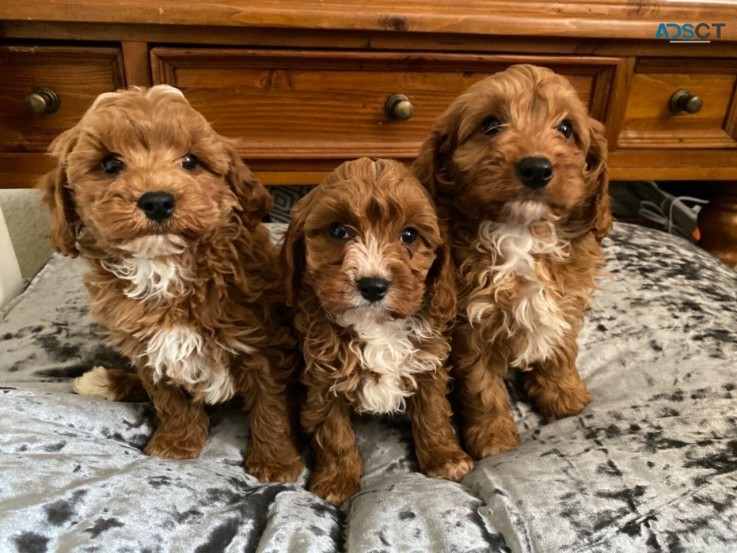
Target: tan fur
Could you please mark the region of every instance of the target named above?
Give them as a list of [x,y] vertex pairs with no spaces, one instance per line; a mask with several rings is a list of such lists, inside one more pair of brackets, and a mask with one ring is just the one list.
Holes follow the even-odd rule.
[[[412,170],[434,196],[452,244],[459,295],[459,321],[455,329],[451,361],[457,372],[457,387],[467,450],[477,459],[517,447],[519,437],[510,412],[503,381],[510,364],[525,371],[525,388],[544,416],[553,419],[579,413],[592,399],[576,368],[577,337],[594,288],[594,277],[604,261],[600,243],[611,226],[603,126],[590,117],[568,80],[546,69],[520,64],[477,83],[455,101],[435,125]],[[535,190],[525,187],[515,174],[515,163],[528,156],[545,156],[553,163],[554,177],[545,187]],[[489,117],[497,117],[503,124],[499,133],[493,136],[481,132],[482,122]],[[564,120],[572,123],[573,135],[567,138],[555,128]]]
[[98,366],[74,380],[73,385],[74,392],[81,395],[100,397],[112,401],[124,401],[141,402],[150,400],[140,378],[135,374],[122,369],[110,369]]
[[[251,435],[246,454],[246,471],[263,480],[296,480],[302,469],[287,404],[287,389],[295,364],[291,329],[280,321],[275,311],[283,301],[276,250],[260,220],[270,208],[270,195],[239,158],[232,143],[217,134],[176,88],[160,86],[101,95],[77,125],[55,140],[51,148],[60,165],[40,183],[52,215],[52,243],[64,254],[82,256],[91,267],[84,280],[91,297],[91,315],[108,329],[109,344],[127,356],[136,367],[138,376],[153,403],[160,422],[145,451],[152,455],[171,458],[197,457],[205,445],[209,425],[203,404],[224,402],[234,395],[244,397],[251,412]],[[127,399],[139,392],[128,374],[112,370],[105,380],[99,370],[78,380],[77,389],[115,399]],[[136,205],[144,192],[167,191],[177,200],[174,214],[162,223],[152,222]],[[126,166],[113,176],[102,171],[101,162],[114,153]],[[181,160],[191,153],[201,162],[193,171],[182,166]]]
[[[300,336],[305,363],[302,378],[308,389],[302,416],[303,427],[310,433],[317,458],[309,489],[332,503],[340,504],[359,489],[363,469],[350,420],[350,411],[389,412],[410,408],[419,468],[428,475],[458,480],[474,468],[471,459],[460,449],[450,423],[451,410],[446,397],[448,377],[445,361],[450,348],[444,333],[456,310],[453,276],[446,246],[441,237],[431,198],[406,168],[395,161],[362,159],[340,165],[325,181],[297,204],[282,250],[288,298],[295,311],[294,324]],[[355,286],[358,278],[381,276],[390,281],[389,291],[379,304],[367,305]],[[333,223],[343,223],[351,229],[351,239],[339,240],[328,234]],[[400,241],[401,232],[408,228],[417,229],[418,239],[408,246]]]

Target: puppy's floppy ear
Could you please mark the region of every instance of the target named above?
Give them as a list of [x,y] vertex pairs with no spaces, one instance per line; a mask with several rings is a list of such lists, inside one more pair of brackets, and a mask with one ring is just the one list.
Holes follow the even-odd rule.
[[234,145],[225,140],[229,159],[229,167],[225,177],[228,185],[233,191],[237,199],[244,224],[251,229],[256,227],[272,208],[273,201],[271,196],[265,187],[253,174],[237,153]]
[[594,198],[594,210],[592,228],[597,241],[601,242],[608,233],[612,225],[612,218],[610,208],[610,203],[607,158],[608,151],[606,139],[604,135],[605,129],[604,125],[590,117],[591,141],[586,157],[586,180],[589,187],[596,190]]
[[43,193],[43,200],[46,204],[50,212],[51,218],[50,242],[55,249],[64,255],[75,257],[79,254],[76,244],[76,232],[81,223],[75,207],[72,191],[69,187],[67,176],[67,160],[77,141],[79,133],[78,127],[76,126],[58,136],[50,145],[49,152],[57,158],[57,167],[39,180],[37,186]]
[[436,321],[444,325],[452,321],[456,317],[457,305],[455,274],[452,258],[448,246],[444,244],[436,250],[436,258],[428,274],[427,283],[429,294],[429,315]]
[[422,145],[419,155],[412,166],[412,170],[416,177],[430,193],[434,197],[440,193],[452,193],[454,184],[454,171],[452,158],[457,142],[458,126],[460,122],[460,107],[453,103],[435,124],[430,134]]
[[280,255],[286,302],[289,307],[294,307],[298,298],[303,274],[306,264],[305,235],[304,231],[305,221],[316,196],[314,190],[298,201],[292,212],[292,218],[286,233]]

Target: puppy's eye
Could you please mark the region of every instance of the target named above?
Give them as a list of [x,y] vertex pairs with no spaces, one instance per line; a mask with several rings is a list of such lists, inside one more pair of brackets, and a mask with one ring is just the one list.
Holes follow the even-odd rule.
[[343,241],[348,240],[351,236],[351,235],[348,229],[345,225],[338,223],[333,223],[329,228],[329,233],[332,238]]
[[573,127],[570,121],[565,120],[556,126],[556,130],[557,130],[566,138],[570,138],[573,132]]
[[413,228],[404,228],[400,234],[400,241],[406,245],[410,245],[416,241],[418,237],[417,231]]
[[125,165],[118,157],[114,156],[110,156],[102,160],[100,166],[103,172],[108,175],[117,175],[125,169]]
[[197,157],[192,154],[188,154],[182,158],[181,165],[185,170],[190,171],[194,171],[198,167],[200,163]]
[[482,133],[488,136],[494,136],[502,132],[503,128],[502,123],[499,118],[493,116],[491,117],[487,117],[482,123],[480,129]]

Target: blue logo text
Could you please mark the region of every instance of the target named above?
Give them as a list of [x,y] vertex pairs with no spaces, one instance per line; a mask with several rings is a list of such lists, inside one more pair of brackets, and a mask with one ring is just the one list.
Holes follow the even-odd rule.
[[663,39],[672,42],[698,42],[707,43],[714,39],[721,39],[722,29],[727,25],[724,23],[686,23],[682,24],[674,23],[660,23],[656,32],[655,39]]

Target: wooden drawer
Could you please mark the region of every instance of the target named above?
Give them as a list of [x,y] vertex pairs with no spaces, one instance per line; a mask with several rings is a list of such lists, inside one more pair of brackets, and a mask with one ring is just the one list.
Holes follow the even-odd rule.
[[[181,88],[196,109],[200,110],[221,134],[243,138],[242,154],[250,161],[265,159],[290,161],[297,160],[346,159],[365,155],[411,159],[416,155],[431,126],[452,101],[472,83],[516,63],[533,63],[547,66],[568,76],[595,116],[603,119],[610,90],[620,64],[620,58],[374,53],[366,52],[278,51],[154,48],[151,53],[154,83],[167,83]],[[414,114],[408,121],[393,121],[384,112],[386,98],[395,93],[406,94],[414,107]]]
[[[113,48],[0,46],[0,104],[0,153],[25,152],[44,152],[57,135],[76,124],[98,94],[125,86],[120,50]],[[43,87],[53,90],[59,97],[59,108],[53,113],[37,115],[26,104],[24,99],[38,87]]]
[[[641,61],[636,67],[630,90],[622,126],[617,145],[621,148],[653,148],[672,149],[737,148],[737,104],[734,85],[737,81],[737,60],[665,60],[653,59]],[[670,109],[670,98],[679,90],[685,90],[702,99],[703,105],[697,113],[675,112]]]

